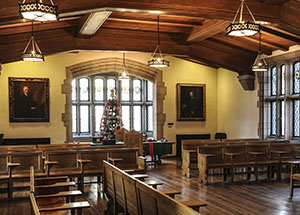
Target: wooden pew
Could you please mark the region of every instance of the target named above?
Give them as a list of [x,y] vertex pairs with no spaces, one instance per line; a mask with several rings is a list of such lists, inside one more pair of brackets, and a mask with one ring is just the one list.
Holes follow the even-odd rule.
[[170,214],[170,212],[175,215],[182,215],[186,214],[195,215],[199,215],[200,213],[177,201],[158,191],[142,182],[135,179],[130,175],[126,173],[120,169],[105,161],[104,162],[104,192],[108,195],[111,200],[109,203],[108,208],[105,212],[105,214],[117,214],[120,210],[121,207],[124,211],[124,214],[141,214],[145,215],[162,214]]
[[30,172],[29,170],[32,165],[35,169],[36,175],[43,176],[45,175],[42,163],[42,152],[38,151],[34,151],[32,152],[13,152],[8,154],[8,164],[7,162],[9,177],[9,187],[8,194],[9,198],[13,198],[13,183],[16,181],[29,181],[30,176]]
[[8,154],[4,152],[5,153],[0,153],[0,183],[4,183],[7,184],[7,188],[8,198],[9,196],[9,181],[8,168],[7,164],[8,160]]
[[207,184],[208,182],[207,177],[208,179],[208,171],[211,169],[219,169],[223,171],[224,181],[226,180],[226,176],[227,172],[226,173],[225,169],[230,167],[232,163],[230,163],[224,159],[223,151],[223,147],[222,145],[218,145],[214,146],[213,145],[209,145],[209,146],[198,147],[198,159],[199,179],[200,183],[202,183]]
[[83,165],[87,163],[85,161],[80,159],[77,151],[72,151],[66,150],[64,151],[47,151],[45,154],[45,158],[46,172],[47,176],[67,176],[71,178],[77,178],[78,180],[78,186],[81,191],[83,191],[83,175],[81,167],[81,165]]
[[79,202],[75,202],[75,196],[78,196],[82,194],[81,191],[75,190],[69,190],[69,187],[75,185],[75,183],[66,181],[68,177],[47,177],[35,178],[34,168],[32,166],[30,169],[30,194],[31,206],[33,214],[37,215],[38,214],[42,214],[50,212],[55,212],[62,210],[71,210],[72,214],[75,214],[75,210],[77,210],[78,214],[82,214],[82,209],[90,207],[89,203],[87,201]]
[[146,158],[141,156],[138,156],[138,148],[123,148],[121,149],[109,150],[108,160],[115,163],[115,165],[124,170],[134,170],[136,174],[137,173],[145,173],[146,171]]

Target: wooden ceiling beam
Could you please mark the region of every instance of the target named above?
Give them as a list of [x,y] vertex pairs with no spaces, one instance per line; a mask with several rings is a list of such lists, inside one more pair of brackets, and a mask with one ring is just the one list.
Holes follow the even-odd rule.
[[300,43],[300,39],[297,37],[291,36],[293,35],[282,33],[284,32],[277,31],[273,29],[263,26],[261,26],[261,30],[262,32],[266,32],[270,34],[272,34],[279,37],[292,41],[298,43]]
[[[280,50],[287,51],[288,49],[288,47],[282,45],[271,41],[265,38],[267,37],[264,37],[264,34],[262,34],[261,45],[263,47],[265,46],[273,50]],[[258,38],[254,36],[250,36],[252,37],[245,37],[242,39],[250,41],[255,42],[258,44],[259,42]]]
[[[225,43],[231,44],[232,46],[236,46],[242,49],[247,50],[253,52],[258,52],[258,40],[257,42],[253,41],[245,40],[244,39],[240,37],[236,37],[228,36],[224,34],[217,34],[219,35],[215,35],[212,39],[213,39],[220,42]],[[269,55],[272,54],[273,49],[265,46],[263,47],[262,48],[262,53]]]
[[200,26],[194,27],[194,28],[190,35],[188,36],[187,40],[188,42],[192,42],[201,41],[213,36],[223,31],[225,31],[226,27],[227,26],[228,26],[230,22],[229,21],[219,20],[209,20],[205,22],[204,22],[202,26]]

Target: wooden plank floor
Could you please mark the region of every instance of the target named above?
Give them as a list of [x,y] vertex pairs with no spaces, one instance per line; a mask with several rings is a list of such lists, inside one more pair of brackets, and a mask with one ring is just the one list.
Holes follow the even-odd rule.
[[[245,175],[239,175],[235,177],[236,181],[234,184],[227,182],[223,183],[221,176],[209,177],[210,184],[207,186],[199,184],[197,178],[188,178],[182,175],[182,171],[174,159],[163,160],[163,164],[155,166],[153,165],[148,166],[148,173],[150,176],[148,180],[157,180],[161,181],[165,184],[158,187],[159,190],[166,189],[174,189],[181,190],[182,194],[175,197],[179,201],[197,200],[201,200],[207,203],[207,207],[201,209],[201,214],[207,215],[275,215],[300,214],[300,189],[295,189],[293,201],[289,199],[289,183],[288,174],[284,174],[281,183],[274,180],[266,180],[266,175],[261,174],[259,178],[259,182],[254,182],[254,176],[248,183]],[[0,204],[1,214],[10,215],[30,215],[30,207],[28,193],[30,191],[19,188],[14,193],[14,200],[8,201],[4,192],[4,186],[0,183]],[[85,185],[85,194],[82,199],[88,199],[92,208],[83,210],[83,215],[103,215],[106,199],[102,193],[98,193],[97,184]],[[24,186],[24,183],[20,183],[16,186]]]

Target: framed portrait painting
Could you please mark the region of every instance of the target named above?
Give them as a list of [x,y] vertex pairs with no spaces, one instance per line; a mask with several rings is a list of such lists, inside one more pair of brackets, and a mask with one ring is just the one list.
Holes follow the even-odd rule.
[[205,84],[178,84],[176,85],[177,95],[177,121],[205,121],[206,117],[206,88]]
[[9,114],[10,122],[49,122],[49,79],[45,78],[17,78],[9,77]]

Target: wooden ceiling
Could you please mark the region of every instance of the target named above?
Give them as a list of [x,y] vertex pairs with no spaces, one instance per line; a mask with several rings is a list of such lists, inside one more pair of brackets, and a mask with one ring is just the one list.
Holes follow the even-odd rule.
[[[233,37],[225,35],[225,28],[232,20],[240,3],[240,0],[211,0],[207,1],[197,0],[142,0],[120,0],[116,1],[98,0],[54,0],[59,7],[60,15],[60,20],[56,22],[34,22],[34,34],[37,42],[45,55],[68,51],[89,50],[135,51],[152,53],[157,45],[157,15],[160,14],[160,29],[161,49],[164,54],[170,55],[217,68],[222,67],[243,74],[252,74],[251,67],[256,57],[258,49],[258,34],[250,37]],[[300,43],[300,21],[299,16],[300,0],[247,0],[248,5],[257,21],[263,22],[262,29],[262,53],[269,55],[275,50],[288,50],[290,46]],[[22,20],[18,12],[18,0],[1,0],[0,5],[0,63],[6,63],[18,61],[31,35],[31,22]],[[249,14],[244,14],[246,19],[250,19]]]

